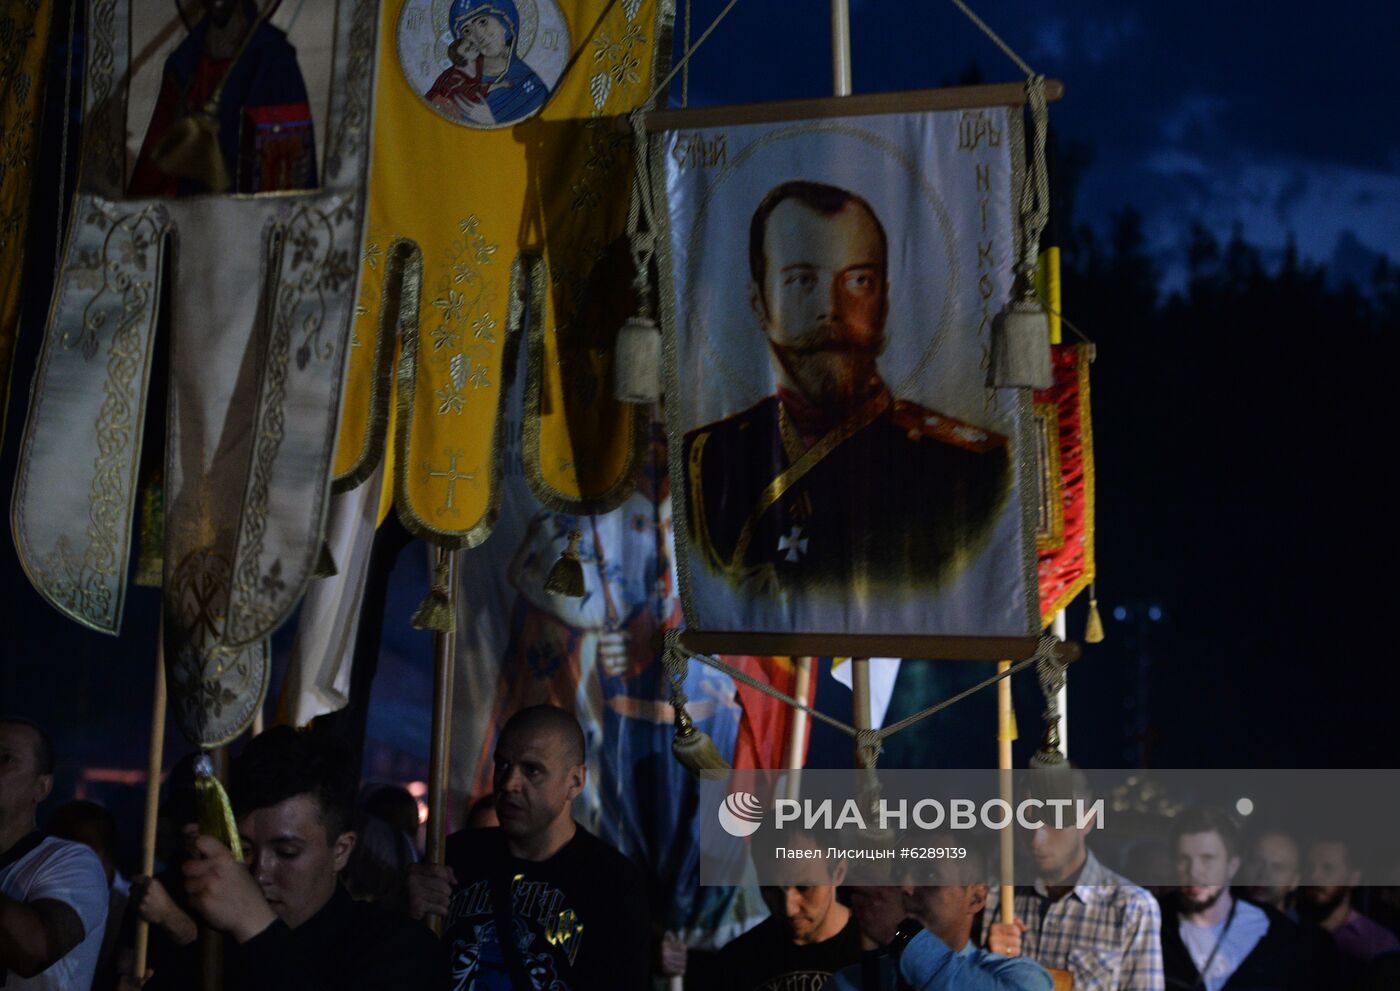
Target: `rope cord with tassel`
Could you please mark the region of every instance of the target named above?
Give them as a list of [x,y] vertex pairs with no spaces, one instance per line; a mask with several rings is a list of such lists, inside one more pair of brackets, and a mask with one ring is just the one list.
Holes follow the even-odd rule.
[[[1034,653],[993,676],[952,696],[880,729],[859,729],[815,709],[793,697],[713,656],[690,651],[681,641],[682,630],[669,630],[664,635],[663,663],[671,681],[672,695],[671,704],[676,711],[677,737],[673,744],[673,752],[679,745],[678,741],[685,735],[687,749],[705,747],[714,750],[714,744],[694,723],[685,710],[686,697],[682,689],[688,661],[695,660],[713,667],[740,682],[809,715],[854,738],[871,768],[875,766],[883,740],[1031,666],[1052,663],[1063,672],[1064,664],[1058,658],[1059,641],[1053,636],[1040,637]],[[677,752],[678,759],[691,771],[702,769],[692,766]],[[703,739],[697,743],[690,734]]]
[[430,591],[411,619],[411,625],[416,629],[450,633],[455,631],[455,609],[450,597],[451,550],[438,547],[436,551],[437,559]]
[[1040,749],[1031,759],[1031,767],[1050,767],[1064,764],[1068,761],[1062,752],[1059,734],[1059,694],[1066,684],[1066,666],[1055,653],[1049,653],[1039,659],[1037,666],[1037,674],[1046,705],[1043,715],[1046,726]]

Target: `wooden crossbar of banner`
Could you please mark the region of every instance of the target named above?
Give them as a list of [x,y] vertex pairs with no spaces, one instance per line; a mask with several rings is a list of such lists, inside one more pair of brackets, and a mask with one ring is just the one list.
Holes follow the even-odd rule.
[[[647,130],[652,132],[774,122],[927,111],[967,110],[1003,106],[1021,107],[1026,101],[1025,83],[1006,83],[872,94],[726,105],[722,106],[659,111],[647,113],[645,120]],[[1063,83],[1058,80],[1045,80],[1047,102],[1059,101],[1064,93]],[[621,118],[621,127],[626,128],[626,118]]]

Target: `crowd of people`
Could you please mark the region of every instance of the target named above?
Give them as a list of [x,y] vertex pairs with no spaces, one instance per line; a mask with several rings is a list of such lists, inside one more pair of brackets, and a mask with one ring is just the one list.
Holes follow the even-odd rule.
[[[170,773],[162,812],[176,838],[156,876],[124,879],[115,864],[117,822],[100,804],[75,800],[48,813],[40,830],[39,809],[53,788],[54,746],[41,726],[21,718],[0,718],[0,987],[7,991],[122,991],[200,988],[201,968],[216,950],[228,991],[450,988],[454,991],[696,988],[746,991],[997,990],[1002,991],[1204,989],[1208,991],[1376,991],[1400,988],[1400,944],[1395,899],[1374,898],[1378,921],[1357,905],[1362,881],[1345,840],[1319,836],[1305,846],[1283,831],[1263,831],[1246,840],[1232,817],[1208,807],[1175,818],[1170,848],[1179,884],[1152,892],[1112,872],[1089,849],[1090,826],[1033,832],[1034,883],[1016,889],[1012,912],[1003,911],[982,850],[938,865],[937,875],[914,882],[843,888],[844,862],[804,858],[792,885],[762,889],[770,917],[714,953],[693,953],[652,926],[643,869],[573,820],[572,809],[586,778],[583,732],[570,713],[537,705],[512,716],[495,743],[493,795],[468,809],[466,828],[449,836],[441,866],[419,860],[417,802],[403,790],[385,786],[360,795],[357,770],[343,749],[315,732],[276,727],[248,741],[231,765],[228,788],[244,860],[200,828],[192,763],[184,761]],[[146,970],[132,974],[137,920],[150,927]],[[794,829],[783,842],[819,846],[821,838]]]

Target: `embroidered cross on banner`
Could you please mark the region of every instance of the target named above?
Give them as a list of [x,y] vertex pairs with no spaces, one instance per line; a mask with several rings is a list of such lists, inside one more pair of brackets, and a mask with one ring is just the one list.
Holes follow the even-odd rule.
[[445,504],[438,511],[444,514],[457,515],[458,511],[454,504],[455,486],[456,481],[461,480],[475,482],[475,474],[459,472],[457,467],[459,459],[465,451],[458,449],[446,449],[445,453],[449,460],[447,468],[443,470],[433,470],[428,462],[424,464],[428,478],[446,478],[447,487]]

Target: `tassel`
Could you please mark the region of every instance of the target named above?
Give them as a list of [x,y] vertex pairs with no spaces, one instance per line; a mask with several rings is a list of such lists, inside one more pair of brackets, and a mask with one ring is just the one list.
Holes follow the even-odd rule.
[[1053,384],[1050,350],[1048,318],[1042,308],[1032,299],[1024,299],[1015,303],[998,315],[993,325],[993,345],[991,385],[998,388],[1025,387],[1044,390]]
[[207,753],[201,753],[194,763],[196,803],[199,825],[201,834],[216,838],[228,846],[235,860],[242,861],[243,855],[233,814],[227,794],[214,772],[213,763]]
[[332,577],[338,574],[338,569],[328,542],[322,540],[320,551],[312,575],[312,579],[318,579]]
[[575,529],[568,535],[568,545],[551,568],[544,584],[544,589],[551,593],[580,599],[585,593],[585,584],[582,566],[579,555],[579,545],[582,538],[581,531]]
[[1104,641],[1104,629],[1102,619],[1098,607],[1095,588],[1091,586],[1088,612],[1084,637],[1084,641],[1089,644],[1097,644]]
[[730,765],[722,756],[710,736],[696,727],[688,714],[682,708],[677,717],[678,728],[671,745],[673,755],[682,766],[698,778],[705,771],[724,771],[732,769]]
[[455,632],[455,611],[450,596],[449,582],[450,552],[439,551],[434,577],[429,593],[411,619],[411,625],[417,629],[448,633]]
[[217,119],[206,107],[205,111],[185,116],[176,121],[154,150],[152,158],[161,171],[172,177],[202,182],[214,193],[224,193],[233,184],[219,145],[219,124]]
[[649,405],[658,402],[661,393],[660,376],[661,337],[655,322],[644,316],[637,316],[628,320],[619,331],[616,342],[613,373],[615,398],[623,402]]
[[153,479],[143,488],[138,557],[134,581],[137,586],[160,587],[163,581],[164,510],[163,497],[163,487],[160,481]]

